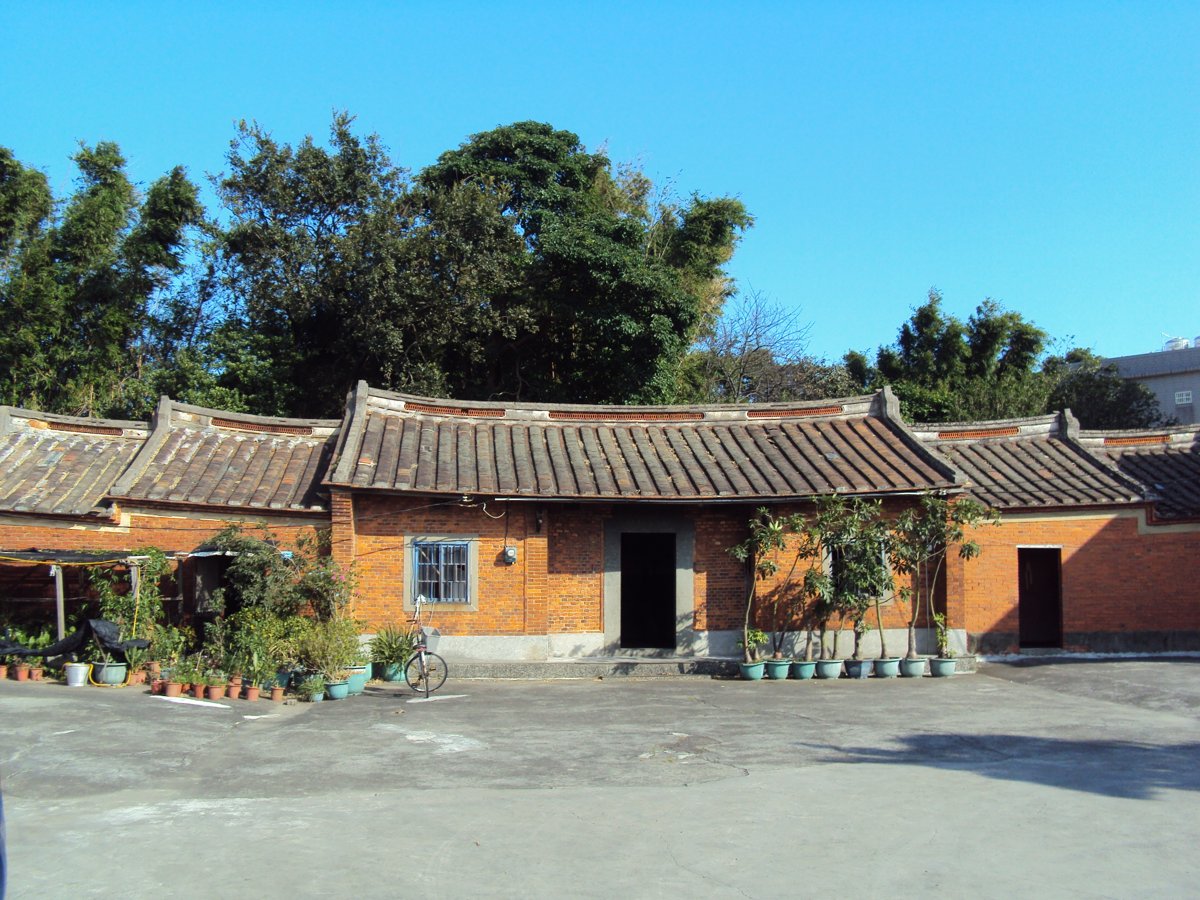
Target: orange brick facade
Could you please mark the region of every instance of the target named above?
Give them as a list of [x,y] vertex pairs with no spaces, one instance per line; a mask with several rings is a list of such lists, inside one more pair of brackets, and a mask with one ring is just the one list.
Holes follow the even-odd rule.
[[[321,515],[268,517],[206,516],[194,511],[128,510],[108,525],[12,515],[0,519],[0,547],[123,552],[147,545],[178,552],[192,551],[228,525],[265,522],[283,546],[321,527],[332,526],[332,553],[339,564],[353,567],[358,582],[354,612],[369,632],[408,617],[403,601],[406,572],[405,537],[432,535],[467,535],[476,545],[478,595],[475,607],[438,606],[435,624],[445,635],[469,637],[564,636],[612,632],[613,622],[605,622],[605,523],[619,512],[625,522],[638,515],[612,505],[488,501],[487,504],[333,490],[328,519]],[[1057,512],[1006,516],[999,526],[982,528],[973,535],[983,549],[979,558],[966,562],[950,557],[940,602],[950,626],[966,632],[970,649],[997,652],[1019,648],[1018,549],[1026,546],[1060,549],[1062,637],[1065,649],[1120,649],[1119,636],[1135,636],[1133,649],[1185,649],[1200,638],[1200,524],[1147,525],[1139,509],[1084,513]],[[691,535],[691,627],[698,633],[740,630],[749,583],[747,569],[727,552],[745,537],[751,507],[729,505],[670,511]],[[0,593],[25,600],[54,596],[46,565],[12,564],[0,570]],[[884,628],[904,629],[909,610],[895,601],[884,607]],[[516,562],[505,563],[504,547],[516,548]],[[759,585],[764,594],[774,584]]]
[[[964,563],[954,558],[949,561],[951,609],[953,624],[966,630],[972,646],[991,652],[1018,650],[1019,617],[1018,548],[1059,548],[1061,553],[1061,598],[1063,648],[1077,650],[1134,649],[1192,649],[1200,632],[1200,524],[1148,525],[1136,509],[1088,514],[1009,514],[999,526],[979,529],[973,536],[983,549],[980,558]],[[1142,642],[1108,640],[1105,636],[1142,635]]]
[[[254,534],[265,524],[271,537],[285,547],[294,547],[298,539],[328,526],[328,520],[321,516],[295,517],[238,516],[232,513],[219,517],[184,511],[152,512],[146,509],[121,513],[112,521],[82,521],[33,516],[0,516],[0,548],[15,550],[76,551],[124,553],[146,547],[154,547],[169,553],[186,553],[194,551],[222,530],[232,525],[239,525]],[[45,563],[5,561],[0,567],[0,599],[10,600],[9,614],[19,619],[52,618],[55,587]],[[76,603],[87,594],[86,566],[68,566],[63,576],[67,597]],[[185,575],[177,586],[178,595],[186,606],[191,597],[191,580]]]

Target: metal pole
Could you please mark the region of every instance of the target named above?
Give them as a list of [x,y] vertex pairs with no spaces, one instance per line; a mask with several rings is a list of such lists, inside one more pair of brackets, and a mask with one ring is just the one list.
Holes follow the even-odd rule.
[[57,639],[62,640],[65,636],[65,606],[62,567],[55,564],[52,568],[55,579],[57,623]]

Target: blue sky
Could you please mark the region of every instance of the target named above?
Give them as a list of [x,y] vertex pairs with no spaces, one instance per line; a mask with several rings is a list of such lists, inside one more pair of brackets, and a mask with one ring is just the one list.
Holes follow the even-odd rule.
[[822,3],[431,3],[18,3],[0,0],[0,143],[50,175],[58,193],[68,191],[77,141],[117,140],[136,180],[145,184],[180,163],[196,178],[220,171],[236,119],[256,119],[283,142],[325,136],[334,109],[354,113],[363,132],[377,131],[397,163],[417,170],[473,133],[530,118],[576,132],[590,149],[605,146],[613,161],[639,161],[656,182],[670,181],[681,194],[738,195],[757,218],[730,267],[740,286],[795,310],[810,325],[809,351],[829,358],[887,343],[932,285],[942,290],[948,310],[965,318],[985,296],[1021,313],[1057,337],[1111,356],[1159,349],[1165,334],[1200,337],[1200,5],[1194,2]]

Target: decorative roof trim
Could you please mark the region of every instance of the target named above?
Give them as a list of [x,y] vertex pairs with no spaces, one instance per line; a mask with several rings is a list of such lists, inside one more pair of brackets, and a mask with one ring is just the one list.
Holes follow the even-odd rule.
[[1021,428],[1014,426],[993,429],[941,431],[937,432],[937,440],[963,440],[996,437],[1018,436],[1021,432]]
[[818,416],[839,415],[845,413],[845,407],[839,404],[818,407],[804,408],[774,409],[751,409],[746,412],[747,419],[811,417]]
[[1102,445],[1116,447],[1151,445],[1166,445],[1172,442],[1171,436],[1164,434],[1157,435],[1114,437],[1105,437]]
[[313,436],[313,428],[309,426],[257,423],[214,416],[210,420],[211,426],[232,430],[261,433],[307,436]]
[[504,418],[507,410],[496,408],[478,408],[431,404],[412,401],[405,401],[403,405],[405,410],[436,415],[499,418]]
[[595,412],[559,410],[552,409],[547,412],[549,420],[578,421],[631,421],[668,422],[703,421],[705,417],[703,413],[698,411],[665,412],[635,411],[624,412],[616,411],[601,411]]
[[120,437],[124,435],[123,428],[112,426],[87,425],[61,422],[43,422],[36,420],[29,420],[32,428],[46,428],[53,431],[62,432],[103,435]]

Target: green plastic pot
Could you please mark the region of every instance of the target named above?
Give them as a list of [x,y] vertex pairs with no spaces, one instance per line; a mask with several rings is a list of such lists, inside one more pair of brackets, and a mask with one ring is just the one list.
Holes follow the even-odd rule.
[[762,680],[764,671],[764,662],[745,663],[745,662],[739,664],[742,678],[746,680]]
[[765,672],[768,679],[777,680],[784,680],[788,678],[790,668],[791,664],[791,660],[781,659],[770,659],[765,661]]
[[930,671],[933,677],[948,677],[954,674],[956,669],[956,660],[953,658],[929,658]]
[[836,679],[840,677],[843,666],[843,660],[817,660],[815,664],[815,670],[817,678],[826,679]]
[[815,660],[798,660],[792,662],[790,666],[790,674],[793,679],[804,680],[808,680],[813,677],[817,664]]
[[349,666],[348,690],[350,695],[358,695],[363,693],[365,688],[366,683],[369,679],[370,670],[369,666]]
[[127,674],[127,664],[123,663],[103,662],[94,662],[92,666],[91,679],[97,683],[107,685],[119,685],[125,682]]
[[925,676],[927,665],[927,659],[923,657],[918,657],[914,658],[904,658],[900,660],[900,676],[908,678],[917,678]]
[[375,665],[382,665],[382,677],[384,681],[391,682],[403,681],[405,678],[402,663],[392,663],[384,665],[378,663]]
[[899,673],[901,660],[898,658],[879,658],[874,661],[874,673],[876,677],[885,678],[889,678],[896,677]]
[[325,687],[325,692],[330,700],[336,700],[345,699],[349,694],[349,680],[332,682],[326,682]]

